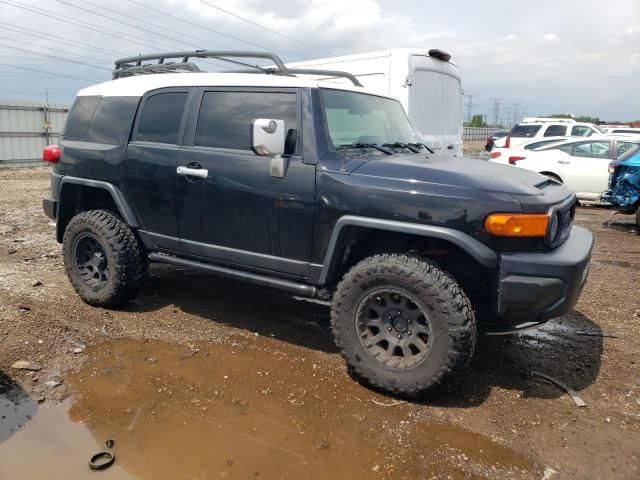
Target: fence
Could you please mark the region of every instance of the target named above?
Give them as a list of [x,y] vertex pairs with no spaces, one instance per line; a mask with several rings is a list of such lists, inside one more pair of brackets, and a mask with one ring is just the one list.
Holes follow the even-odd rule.
[[492,127],[486,127],[482,128],[474,127],[464,127],[463,132],[463,140],[466,141],[481,140],[485,140],[493,134],[497,129]]
[[66,105],[41,102],[10,100],[0,100],[0,167],[10,167],[38,165],[42,163],[42,150],[46,145],[58,143],[69,109]]

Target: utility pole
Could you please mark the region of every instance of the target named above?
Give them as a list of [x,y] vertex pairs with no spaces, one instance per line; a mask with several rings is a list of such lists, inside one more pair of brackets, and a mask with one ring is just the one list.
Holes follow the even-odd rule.
[[498,126],[500,119],[500,113],[504,99],[502,98],[491,98],[490,100],[493,104],[493,122],[495,126]]
[[513,108],[513,123],[514,125],[518,123],[519,121],[519,115],[518,117],[520,107],[522,106],[522,103],[514,103],[512,104]]
[[505,108],[503,112],[503,116],[501,118],[501,125],[504,127],[511,128],[512,125],[511,120],[513,116],[513,106],[510,106]]
[[467,123],[470,123],[472,119],[472,110],[475,105],[473,102],[473,97],[476,95],[470,94],[466,94],[464,95],[467,99],[466,107],[467,109]]
[[45,88],[46,104],[43,108],[43,116],[44,118],[43,127],[45,135],[45,141],[47,146],[51,144],[51,139],[50,135],[51,131],[51,124],[50,120],[48,88]]

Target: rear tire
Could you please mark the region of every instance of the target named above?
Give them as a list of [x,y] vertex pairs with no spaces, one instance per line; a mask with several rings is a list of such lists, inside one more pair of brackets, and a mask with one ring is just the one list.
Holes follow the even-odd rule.
[[468,299],[454,279],[430,261],[411,255],[384,254],[365,259],[351,269],[339,284],[333,300],[331,322],[336,344],[355,375],[371,385],[392,394],[410,397],[435,385],[451,374],[466,368],[474,352],[477,334],[475,317]]
[[94,210],[81,213],[72,218],[66,227],[63,242],[65,270],[72,285],[83,301],[92,306],[105,307],[118,307],[135,297],[139,291],[148,269],[148,259],[144,250],[132,230],[113,213],[103,210]]

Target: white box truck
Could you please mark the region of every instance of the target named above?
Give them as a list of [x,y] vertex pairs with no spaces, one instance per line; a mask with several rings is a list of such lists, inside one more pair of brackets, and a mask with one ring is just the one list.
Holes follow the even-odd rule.
[[[370,91],[398,98],[404,107],[418,134],[424,143],[437,153],[454,156],[461,156],[463,128],[462,111],[462,90],[459,72],[450,55],[438,49],[397,48],[394,49],[293,63],[286,65],[293,68],[301,68],[345,71],[352,74]],[[328,77],[316,77],[333,81],[350,83],[347,79]]]

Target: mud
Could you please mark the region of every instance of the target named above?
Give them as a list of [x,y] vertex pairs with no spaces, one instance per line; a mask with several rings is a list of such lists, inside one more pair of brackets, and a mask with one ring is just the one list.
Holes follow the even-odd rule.
[[[53,240],[54,225],[41,213],[41,199],[49,189],[47,169],[0,171],[0,410],[0,478],[130,478],[227,478],[293,478],[321,476],[330,478],[540,478],[547,467],[557,471],[556,479],[638,479],[640,460],[640,302],[638,295],[640,244],[634,230],[609,228],[612,221],[631,221],[602,208],[578,208],[576,221],[594,232],[596,241],[589,279],[575,311],[536,329],[508,337],[482,337],[467,373],[427,393],[419,401],[400,403],[363,387],[349,375],[330,335],[328,305],[302,301],[269,289],[238,283],[195,272],[155,264],[140,297],[120,311],[91,308],[80,301],[64,275],[59,245]],[[115,440],[116,465],[99,474],[89,471],[86,461],[111,438]],[[577,391],[588,407],[578,409],[560,388],[530,374],[534,370],[556,378]],[[10,368],[18,359],[40,362],[43,370],[29,373]],[[46,386],[51,379],[62,379],[60,386]],[[578,335],[583,330],[596,336]]]
[[[470,478],[490,471],[493,478],[532,478],[535,469],[530,459],[486,437],[450,425],[414,420],[415,407],[376,395],[343,376],[322,370],[317,364],[287,354],[268,341],[257,339],[248,344],[245,340],[196,350],[164,343],[129,340],[107,341],[90,350],[87,365],[68,380],[74,391],[74,401],[39,410],[36,421],[0,450],[0,472],[22,472],[23,478],[36,478],[44,465],[26,466],[23,455],[14,455],[17,449],[40,450],[45,437],[51,443],[64,430],[66,444],[87,445],[87,432],[91,433],[93,450],[83,449],[84,456],[66,453],[47,461],[62,464],[47,475],[47,479],[66,479],[71,472],[86,474],[86,460],[109,439],[113,439],[118,468],[139,479],[216,478],[301,478],[315,479],[394,478]],[[9,421],[23,427],[26,410],[34,417],[33,402],[24,401],[21,418]]]

